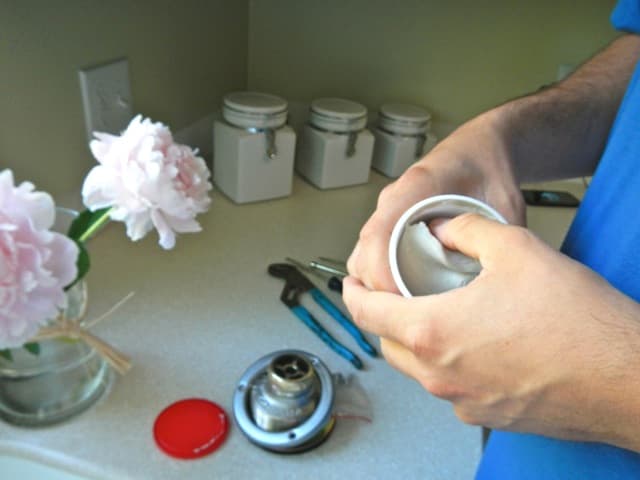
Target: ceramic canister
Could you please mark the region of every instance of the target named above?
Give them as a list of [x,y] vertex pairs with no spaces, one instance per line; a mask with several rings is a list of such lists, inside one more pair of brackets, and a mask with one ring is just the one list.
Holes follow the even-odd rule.
[[214,121],[214,154],[213,163],[214,181],[217,187],[236,203],[246,203],[288,196],[292,190],[293,169],[296,135],[292,128],[286,124],[288,112],[286,100],[274,95],[257,92],[234,92],[225,96],[223,101],[222,118]]
[[374,137],[366,127],[367,121],[367,109],[362,105],[351,100],[336,98],[321,98],[313,101],[310,108],[308,124],[304,127],[296,162],[296,171],[308,181],[321,189],[341,187],[366,183],[369,178],[374,141]]
[[437,142],[437,137],[430,131],[431,115],[425,110],[416,106],[403,104],[389,103],[380,107],[376,126],[372,130],[375,137],[375,142],[372,163],[372,167],[390,178],[397,178],[415,162],[424,156]]

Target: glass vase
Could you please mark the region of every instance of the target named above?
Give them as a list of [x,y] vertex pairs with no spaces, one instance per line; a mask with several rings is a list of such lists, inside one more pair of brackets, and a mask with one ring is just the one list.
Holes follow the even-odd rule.
[[[108,365],[95,349],[83,341],[61,337],[38,341],[40,351],[37,355],[22,348],[10,349],[11,359],[0,357],[0,418],[11,423],[24,426],[45,426],[62,421],[85,410],[102,396],[110,382],[111,374]],[[66,317],[72,319],[79,318],[86,309],[87,299],[86,283],[82,280],[67,291],[68,304],[64,312]],[[55,230],[65,232],[76,213],[65,209],[57,209]]]

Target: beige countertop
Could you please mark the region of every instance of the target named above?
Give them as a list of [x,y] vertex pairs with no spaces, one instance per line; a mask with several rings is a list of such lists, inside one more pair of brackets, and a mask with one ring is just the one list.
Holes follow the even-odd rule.
[[[168,404],[186,397],[205,397],[219,404],[230,414],[234,385],[248,366],[262,355],[285,348],[303,349],[320,357],[333,372],[356,373],[350,364],[330,350],[292,315],[279,299],[283,283],[265,272],[269,263],[283,261],[286,256],[307,260],[322,256],[345,259],[350,253],[360,228],[373,209],[380,189],[390,181],[374,172],[366,185],[321,192],[296,177],[291,198],[237,206],[217,192],[209,212],[199,217],[205,231],[179,237],[175,251],[162,251],[154,234],[139,243],[130,243],[120,224],[108,226],[90,245],[93,267],[88,278],[90,293],[90,315],[97,316],[133,290],[137,294],[113,315],[95,327],[94,332],[133,357],[134,367],[128,375],[116,379],[109,391],[94,407],[65,423],[42,429],[23,429],[0,423],[0,449],[52,463],[92,478],[116,479],[303,478],[471,478],[481,454],[481,429],[460,424],[447,403],[428,395],[418,384],[396,372],[382,360],[360,355],[367,367],[356,375],[372,403],[373,423],[340,419],[329,439],[315,450],[299,455],[276,455],[252,446],[233,423],[226,441],[218,451],[201,459],[183,462],[164,455],[155,445],[151,433],[155,417]],[[570,209],[529,208],[529,226],[548,242],[558,247],[574,211]],[[308,307],[339,340],[361,353],[350,337],[311,303]],[[557,185],[580,195],[582,187],[575,181]],[[340,296],[323,289],[342,308]]]
[[[575,212],[574,208],[552,207],[533,207],[529,206],[527,209],[527,226],[546,242],[550,245],[556,248],[560,247]],[[559,190],[569,192],[581,199],[585,190],[585,185],[582,179],[573,179],[566,181],[551,182],[540,184],[531,184],[523,185],[523,188]]]

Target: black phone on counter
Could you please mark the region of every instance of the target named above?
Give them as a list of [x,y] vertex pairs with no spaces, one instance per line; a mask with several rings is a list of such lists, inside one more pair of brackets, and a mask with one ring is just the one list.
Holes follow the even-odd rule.
[[566,191],[546,190],[542,190],[522,189],[523,196],[527,205],[536,206],[561,207],[578,207],[580,204],[580,200],[570,193]]

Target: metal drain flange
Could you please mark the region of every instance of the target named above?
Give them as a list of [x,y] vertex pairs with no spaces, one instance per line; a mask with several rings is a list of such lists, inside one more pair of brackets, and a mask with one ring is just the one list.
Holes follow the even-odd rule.
[[332,413],[334,398],[334,387],[330,372],[318,357],[299,350],[280,350],[262,357],[249,367],[243,375],[236,388],[233,400],[233,412],[236,422],[245,435],[254,443],[265,449],[282,453],[290,453],[306,451],[320,444],[330,433],[335,422]]

